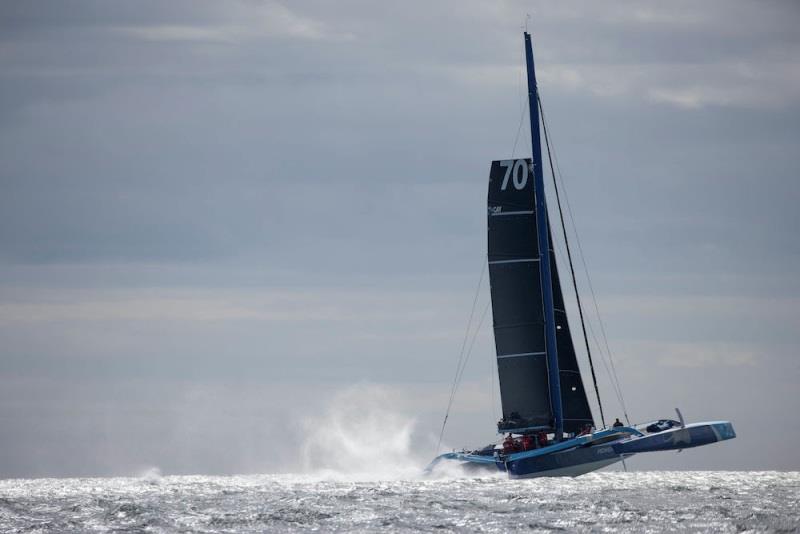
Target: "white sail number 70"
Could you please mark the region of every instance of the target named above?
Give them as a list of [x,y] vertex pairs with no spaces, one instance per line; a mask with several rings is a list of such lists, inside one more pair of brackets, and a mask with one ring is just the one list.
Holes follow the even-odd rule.
[[513,184],[516,190],[522,190],[526,186],[528,178],[528,166],[523,158],[518,160],[508,160],[500,161],[500,165],[506,168],[506,170],[503,181],[501,185],[501,190],[506,190],[508,183],[513,171]]

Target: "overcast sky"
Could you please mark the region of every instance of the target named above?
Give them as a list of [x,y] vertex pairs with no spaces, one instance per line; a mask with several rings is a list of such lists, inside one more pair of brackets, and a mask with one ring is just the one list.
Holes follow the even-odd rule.
[[[486,187],[490,160],[530,155],[526,128],[514,148],[524,98],[522,23],[529,12],[543,105],[632,421],[671,417],[678,405],[689,420],[730,419],[740,435],[736,440],[695,450],[636,457],[628,465],[637,469],[800,469],[800,388],[800,215],[800,8],[796,2],[545,3],[533,2],[251,2],[6,1],[0,9],[0,477],[134,474],[152,466],[166,473],[229,473],[301,470],[307,436],[341,446],[341,433],[358,432],[375,448],[390,440],[397,455],[431,458],[485,252]],[[449,447],[478,446],[494,439],[494,422],[499,412],[490,317],[480,331],[444,440]],[[608,417],[623,415],[602,362],[597,366]],[[479,312],[489,296],[485,283],[479,295]]]

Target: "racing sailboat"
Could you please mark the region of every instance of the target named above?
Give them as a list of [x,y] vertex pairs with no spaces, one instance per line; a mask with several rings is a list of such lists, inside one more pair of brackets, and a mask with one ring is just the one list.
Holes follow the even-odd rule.
[[[598,430],[587,398],[570,331],[558,272],[546,202],[539,120],[540,110],[530,33],[524,32],[526,58],[532,158],[492,161],[488,193],[488,260],[495,345],[503,415],[497,426],[498,433],[506,435],[504,441],[476,450],[454,451],[437,456],[426,469],[431,471],[443,462],[456,462],[467,468],[485,468],[504,471],[512,478],[547,476],[577,476],[606,466],[638,453],[685,449],[734,438],[736,433],[729,421],[718,421],[687,424],[677,409],[678,420],[661,419],[638,425],[618,421],[606,428],[593,367],[592,374],[604,428]],[[582,326],[583,318],[575,284]]]

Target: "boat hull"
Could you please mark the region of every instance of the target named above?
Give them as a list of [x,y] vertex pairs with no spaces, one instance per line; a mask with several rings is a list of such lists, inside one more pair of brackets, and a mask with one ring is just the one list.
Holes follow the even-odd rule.
[[613,448],[617,454],[626,454],[673,450],[680,450],[709,444],[735,438],[736,434],[731,423],[724,421],[696,423],[634,438],[614,443]]
[[525,472],[525,467],[531,467],[526,466],[519,470],[519,473],[515,473],[509,472],[509,478],[518,479],[545,477],[576,477],[608,466],[622,460],[621,456],[584,463],[580,463],[543,470],[533,470],[529,472]]
[[650,433],[644,433],[636,428],[626,427],[602,430],[594,434],[566,440],[544,448],[504,455],[497,453],[495,457],[461,452],[446,453],[438,457],[428,466],[427,471],[431,471],[441,461],[454,460],[469,471],[486,469],[506,471],[510,478],[529,478],[549,476],[579,476],[615,463],[635,454],[690,448],[735,438],[736,434],[731,423],[723,421],[690,424]]
[[510,478],[524,478],[566,476],[576,477],[597,470],[622,460],[623,456],[615,453],[612,447],[603,446],[581,449],[576,449],[564,452],[506,462],[506,469]]

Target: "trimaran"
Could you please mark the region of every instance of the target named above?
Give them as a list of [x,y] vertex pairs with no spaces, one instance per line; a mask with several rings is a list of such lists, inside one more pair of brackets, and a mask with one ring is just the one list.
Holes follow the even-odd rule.
[[429,472],[445,462],[455,462],[465,467],[505,471],[512,478],[547,476],[577,476],[610,465],[637,453],[685,449],[734,438],[735,432],[730,422],[720,421],[686,424],[677,409],[678,421],[667,418],[636,425],[617,422],[606,428],[593,367],[592,374],[604,428],[597,430],[583,384],[569,327],[555,259],[545,195],[539,120],[540,108],[530,34],[525,31],[525,43],[532,158],[492,161],[488,193],[488,263],[494,333],[503,418],[497,424],[498,433],[506,435],[504,441],[476,450],[454,451],[437,456],[428,467]]

